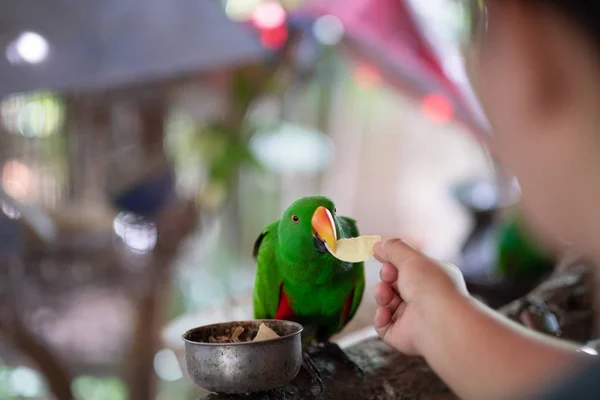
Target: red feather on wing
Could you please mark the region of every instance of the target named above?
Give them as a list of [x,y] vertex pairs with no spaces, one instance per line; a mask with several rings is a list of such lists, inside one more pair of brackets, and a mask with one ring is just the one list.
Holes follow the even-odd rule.
[[346,299],[343,311],[343,319],[344,323],[347,323],[349,319],[352,303],[355,291],[355,288],[353,288],[350,293],[348,297]]
[[294,319],[295,315],[292,309],[288,298],[283,289],[283,284],[281,284],[280,287],[279,305],[274,319],[285,320],[289,320]]

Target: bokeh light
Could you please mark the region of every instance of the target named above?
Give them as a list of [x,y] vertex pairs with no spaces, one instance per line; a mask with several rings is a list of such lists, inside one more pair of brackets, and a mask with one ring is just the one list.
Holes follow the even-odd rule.
[[18,219],[21,217],[21,213],[5,201],[0,201],[0,208],[2,211],[2,213],[11,219]]
[[594,348],[587,346],[583,347],[580,350],[585,353],[593,356],[597,356],[598,354],[598,352]]
[[13,64],[19,64],[23,63],[36,64],[43,62],[47,58],[49,51],[49,45],[46,39],[36,32],[23,32],[17,39],[9,44],[6,50],[6,58]]
[[344,28],[340,19],[332,15],[325,15],[316,19],[313,25],[313,34],[320,43],[326,45],[334,45],[340,42],[344,35]]
[[225,11],[230,18],[235,21],[247,21],[251,19],[254,11],[257,6],[261,4],[262,0],[228,0],[225,7]]
[[39,181],[37,174],[30,168],[19,160],[14,159],[6,162],[2,169],[2,184],[5,190],[9,195],[18,200],[25,200],[36,195]]
[[282,26],[272,29],[264,30],[261,32],[260,37],[261,42],[264,47],[270,50],[276,50],[280,48],[284,45],[288,38],[288,32],[286,26]]
[[154,368],[156,373],[162,380],[169,381],[176,381],[182,378],[183,376],[179,363],[175,354],[172,350],[168,349],[162,349],[155,354],[154,361]]
[[424,97],[421,104],[422,111],[428,118],[437,123],[446,123],[452,119],[454,115],[454,109],[452,104],[446,96],[434,93],[435,94],[430,94]]
[[155,224],[147,221],[144,218],[131,213],[119,213],[112,224],[116,235],[120,237],[129,249],[136,253],[145,254],[153,250],[157,242],[157,230]]
[[496,187],[490,182],[486,181],[482,181],[475,185],[472,190],[470,194],[470,201],[472,206],[480,210],[487,210],[493,207],[496,203],[498,199],[498,193]]
[[6,371],[7,373],[6,377],[8,378],[6,384],[10,398],[32,398],[39,397],[42,393],[44,389],[44,384],[40,375],[35,371],[27,367],[21,366],[10,371]]
[[250,148],[254,155],[266,166],[273,171],[279,173],[313,173],[325,169],[333,159],[333,144],[330,138],[322,133],[291,124],[283,124],[277,129],[258,133],[251,139]]
[[38,94],[26,95],[22,94],[9,97],[1,103],[0,108],[3,126],[9,133],[18,134],[28,137],[34,137],[41,138],[48,137],[58,132],[62,126],[64,117],[64,105],[57,97],[49,93],[36,93]]
[[253,24],[259,29],[263,30],[266,29],[275,29],[285,24],[286,17],[286,13],[282,6],[278,2],[272,1],[264,2],[258,5],[254,10],[252,17]]
[[382,79],[381,75],[378,70],[374,67],[370,65],[366,64],[360,64],[354,69],[353,74],[354,79],[358,85],[358,86],[366,88],[372,88],[377,86],[381,83]]

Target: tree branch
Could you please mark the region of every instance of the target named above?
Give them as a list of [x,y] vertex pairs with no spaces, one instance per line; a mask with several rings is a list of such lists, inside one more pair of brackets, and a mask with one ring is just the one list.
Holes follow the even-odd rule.
[[71,388],[71,376],[68,370],[42,341],[34,336],[32,332],[15,317],[10,319],[10,321],[0,318],[0,332],[18,349],[27,357],[36,364],[40,371],[44,376],[51,391],[58,400],[73,400],[74,398]]

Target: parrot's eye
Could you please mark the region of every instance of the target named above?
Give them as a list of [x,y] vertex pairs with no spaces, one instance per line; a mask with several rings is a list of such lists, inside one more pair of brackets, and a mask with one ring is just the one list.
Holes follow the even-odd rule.
[[297,215],[293,215],[292,217],[292,221],[295,223],[298,223],[299,221],[299,217]]
[[334,208],[334,214],[338,213],[337,212],[337,208],[335,206]]

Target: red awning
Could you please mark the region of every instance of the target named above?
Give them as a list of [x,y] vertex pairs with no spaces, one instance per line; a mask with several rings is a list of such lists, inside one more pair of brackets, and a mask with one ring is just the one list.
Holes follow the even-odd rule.
[[376,66],[387,83],[403,91],[419,97],[433,93],[440,93],[447,97],[453,105],[456,119],[464,123],[476,132],[480,131],[479,125],[461,91],[454,82],[448,78],[437,55],[416,23],[412,9],[402,0],[314,0],[308,7],[309,11],[319,15],[330,14],[339,18],[344,25],[350,46],[351,54],[368,60],[372,65]]

